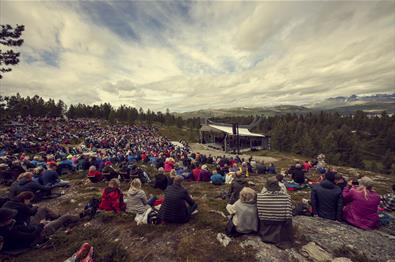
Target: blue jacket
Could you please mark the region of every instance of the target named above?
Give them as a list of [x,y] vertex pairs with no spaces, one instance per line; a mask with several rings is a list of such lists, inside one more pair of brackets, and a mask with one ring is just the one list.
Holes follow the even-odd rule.
[[212,184],[216,185],[220,185],[224,184],[225,180],[225,178],[221,175],[217,173],[218,174],[215,174],[211,176],[211,180]]
[[44,172],[41,177],[42,184],[45,186],[47,185],[51,185],[56,184],[60,180],[57,172],[53,170],[48,170]]

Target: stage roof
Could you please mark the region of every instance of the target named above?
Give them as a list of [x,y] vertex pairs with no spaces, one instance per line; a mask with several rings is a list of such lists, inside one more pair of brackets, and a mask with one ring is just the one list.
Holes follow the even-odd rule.
[[[223,126],[211,124],[207,124],[209,125],[206,125],[201,128],[201,131],[217,131],[223,132],[228,134],[233,135],[233,131],[231,126]],[[239,128],[239,135],[242,136],[261,137],[265,137],[264,135],[250,132],[247,128]]]

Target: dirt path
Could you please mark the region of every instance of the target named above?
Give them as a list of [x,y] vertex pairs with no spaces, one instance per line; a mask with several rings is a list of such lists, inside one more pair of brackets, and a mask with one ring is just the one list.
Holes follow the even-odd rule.
[[[222,151],[213,149],[201,144],[197,143],[190,144],[190,145],[193,152],[199,152],[206,155],[210,154],[213,156],[223,156],[223,155],[235,157],[237,155],[235,154],[225,153]],[[264,156],[253,156],[254,159],[259,161],[263,161],[266,163],[275,162],[279,160],[277,159],[272,157]],[[247,159],[251,157],[251,155],[245,154],[239,154],[240,158],[242,158]]]

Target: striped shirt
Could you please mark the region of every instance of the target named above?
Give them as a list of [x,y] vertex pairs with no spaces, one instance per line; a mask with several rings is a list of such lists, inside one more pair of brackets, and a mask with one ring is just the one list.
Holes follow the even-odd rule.
[[268,191],[264,193],[257,193],[257,204],[258,216],[260,220],[279,221],[283,221],[287,220],[292,219],[292,205],[291,200],[289,195],[281,192],[272,192]]

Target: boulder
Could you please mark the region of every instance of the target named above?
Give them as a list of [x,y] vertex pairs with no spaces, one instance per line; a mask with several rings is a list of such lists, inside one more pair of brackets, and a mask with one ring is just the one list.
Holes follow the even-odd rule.
[[309,243],[305,245],[302,247],[300,252],[306,257],[314,261],[321,262],[325,262],[332,261],[333,258],[331,254],[330,254],[321,247],[319,246],[314,242],[309,242]]
[[296,233],[296,237],[299,241],[316,243],[321,249],[326,251],[334,257],[346,257],[351,258],[352,261],[358,261],[362,260],[367,261],[388,261],[395,258],[395,242],[394,235],[377,230],[369,231],[362,230],[352,226],[331,220],[322,219],[317,217],[298,216],[293,219]]

